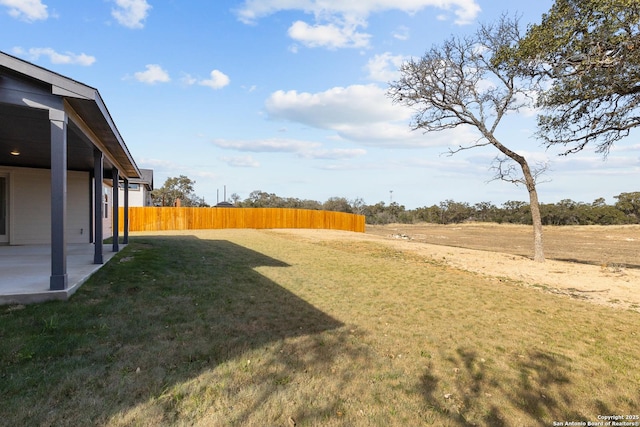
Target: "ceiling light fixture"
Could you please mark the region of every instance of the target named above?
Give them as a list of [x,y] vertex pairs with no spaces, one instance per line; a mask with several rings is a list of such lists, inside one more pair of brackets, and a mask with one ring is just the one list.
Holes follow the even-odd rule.
[[20,151],[15,149],[11,151],[10,154],[14,156],[18,156],[20,155]]

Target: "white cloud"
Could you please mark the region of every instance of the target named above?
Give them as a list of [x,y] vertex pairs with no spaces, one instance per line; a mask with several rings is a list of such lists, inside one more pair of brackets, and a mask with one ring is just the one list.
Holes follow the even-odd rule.
[[560,156],[553,159],[553,164],[559,165],[563,172],[576,173],[584,173],[591,176],[596,175],[637,175],[640,170],[640,160],[638,157],[618,154],[612,150],[612,151],[606,159],[601,156],[603,155],[589,153],[581,154],[574,154],[566,156]]
[[331,129],[337,126],[355,123],[366,125],[380,121],[409,119],[409,110],[391,104],[391,100],[387,98],[385,89],[375,85],[354,85],[346,87],[336,87],[323,92],[316,93],[298,92],[294,90],[288,91],[276,91],[266,100],[266,109],[271,118],[298,122],[318,128]]
[[[226,86],[231,82],[228,76],[218,70],[213,70],[210,74],[210,79],[199,79],[188,73],[183,73],[179,80],[182,85],[192,86],[196,84],[209,87],[215,90],[220,89]],[[141,71],[134,73],[134,78],[139,81],[147,84],[166,83],[171,81],[170,73],[157,64],[146,64],[146,71]],[[124,77],[129,78],[130,76]]]
[[148,17],[148,12],[152,6],[148,4],[146,0],[113,0],[116,5],[116,8],[112,9],[112,16],[122,25],[129,28],[136,29],[143,28],[144,26],[143,21]]
[[365,155],[367,152],[363,149],[327,149],[311,150],[307,152],[303,152],[299,153],[300,157],[312,159],[325,159],[332,160],[345,159],[349,159]]
[[210,79],[199,80],[198,84],[209,87],[215,90],[220,89],[228,85],[229,85],[230,81],[229,77],[220,71],[216,69],[210,72]]
[[250,156],[239,156],[235,157],[221,157],[220,160],[226,163],[230,166],[235,167],[243,167],[256,168],[260,166],[260,163],[254,159]]
[[400,55],[392,55],[389,51],[382,54],[376,55],[368,61],[366,68],[369,73],[369,79],[381,82],[387,82],[400,79],[400,75],[399,68],[406,58]]
[[410,30],[408,27],[404,26],[400,26],[397,30],[392,33],[392,36],[397,39],[403,41],[408,40],[410,37]]
[[169,75],[167,71],[163,70],[161,66],[157,64],[147,64],[146,67],[146,71],[142,71],[134,73],[135,79],[143,83],[149,84],[162,83],[168,82],[171,80]]
[[[356,158],[367,153],[365,149],[321,148],[321,143],[291,139],[268,138],[270,139],[246,140],[229,140],[217,139],[213,141],[214,145],[220,148],[244,152],[267,153],[289,153],[294,154],[301,158],[310,159],[327,159],[331,160]],[[230,158],[226,157],[224,159],[230,164],[231,161],[245,162],[252,167],[253,158],[247,157]]]
[[[367,27],[367,20],[370,14],[391,10],[399,10],[409,14],[413,14],[428,7],[432,7],[449,12],[453,11],[456,25],[464,25],[473,22],[481,10],[476,0],[412,0],[408,1],[388,0],[360,0],[356,1],[334,0],[246,0],[237,12],[238,19],[247,24],[252,24],[261,18],[283,11],[299,11],[314,16],[315,23],[311,24],[301,21],[293,23],[288,32],[290,37],[309,47],[341,48],[350,47],[368,47],[371,35],[357,31]],[[394,37],[402,39],[407,37],[406,32],[398,32]]]
[[214,179],[219,180],[220,178],[220,174],[214,172],[208,171],[191,171],[191,167],[187,166],[186,169],[190,170],[190,172],[189,173],[196,177],[200,178],[209,179]]
[[194,77],[189,74],[185,73],[181,79],[182,83],[188,85],[192,85],[196,84],[209,87],[215,90],[220,89],[230,84],[230,78],[226,74],[216,69],[210,72],[210,79],[198,79]]
[[341,138],[365,145],[393,147],[413,147],[463,145],[478,139],[473,131],[463,127],[447,132],[433,133],[426,136],[421,131],[411,131],[409,125],[412,114],[411,110],[400,105],[394,105],[386,95],[386,90],[374,84],[332,88],[323,92],[311,93],[292,91],[279,91],[272,93],[265,103],[265,108],[271,119],[295,122],[319,129],[335,131]]
[[457,17],[456,23],[463,24],[473,21],[480,11],[480,7],[475,0],[413,0],[409,1],[387,0],[360,0],[356,1],[334,0],[245,0],[244,4],[237,12],[239,19],[245,23],[253,23],[259,19],[281,11],[290,10],[298,10],[313,15],[317,18],[331,15],[352,16],[366,17],[372,13],[390,10],[398,10],[413,14],[428,7],[433,7],[448,11],[453,9],[454,13]]
[[401,122],[378,123],[367,126],[353,126],[339,129],[340,134],[345,138],[358,142],[365,145],[392,148],[409,148],[442,147],[445,152],[444,147],[456,147],[462,145],[468,145],[478,139],[477,133],[469,126],[460,126],[456,128],[440,132],[434,132],[426,133],[419,130],[411,131],[408,120]]
[[95,57],[83,53],[79,54],[75,54],[70,52],[60,53],[51,48],[31,48],[26,51],[19,47],[17,47],[12,50],[18,55],[26,55],[30,60],[34,61],[38,60],[41,56],[49,57],[50,62],[54,64],[66,64],[86,66],[90,66],[96,61]]
[[41,0],[0,0],[0,5],[9,8],[8,14],[14,18],[28,22],[32,22],[38,20],[46,20],[49,16],[46,5],[41,2]]
[[189,170],[190,175],[193,168],[189,169],[186,166],[170,160],[154,158],[140,158],[138,163],[140,167],[152,169],[154,170],[154,175],[155,187],[161,187],[165,179],[170,176],[176,176],[184,173],[185,170]]
[[213,140],[213,144],[221,148],[247,152],[283,152],[298,153],[308,151],[317,148],[321,144],[305,141],[293,140],[289,139],[269,138],[271,139],[249,140],[229,140],[219,139]]
[[325,47],[329,49],[344,48],[359,48],[368,47],[370,36],[369,34],[357,32],[355,26],[340,26],[333,23],[326,25],[310,25],[302,21],[297,21],[289,28],[288,33],[290,37],[308,47]]
[[181,77],[181,82],[187,85],[192,85],[197,83],[197,79],[187,73],[184,73],[182,79]]
[[511,113],[514,114],[519,114],[525,117],[534,117],[538,115],[541,111],[541,109],[535,107],[537,99],[537,92],[534,91],[530,91],[526,93],[516,93],[514,97],[514,101],[515,105],[519,105],[517,113]]
[[636,143],[637,144],[626,144],[622,143],[622,144],[615,145],[611,148],[610,153],[613,154],[618,153],[631,152],[637,154],[640,150],[640,144]]
[[187,175],[192,179],[196,178],[196,194],[202,195],[198,187],[209,188],[213,187],[212,179],[218,182],[221,178],[220,174],[212,171],[213,167],[210,165],[195,165],[191,162],[187,164],[169,160],[154,158],[141,158],[138,163],[140,167],[154,169],[154,179],[156,187],[162,186],[167,178],[182,175]]

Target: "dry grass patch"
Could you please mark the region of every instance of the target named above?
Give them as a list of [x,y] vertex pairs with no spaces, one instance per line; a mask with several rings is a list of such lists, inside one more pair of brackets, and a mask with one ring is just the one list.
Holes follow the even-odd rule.
[[199,232],[191,236],[138,236],[67,303],[50,303],[18,310],[0,309],[0,417],[10,425],[214,425],[287,425],[290,417],[300,426],[481,425],[549,425],[554,421],[597,421],[597,415],[640,413],[640,375],[638,370],[640,315],[546,295],[507,279],[483,277],[441,265],[435,261],[369,241],[310,239],[276,231],[217,230]]
[[[622,225],[602,226],[590,225],[588,226],[543,226],[545,252],[546,258],[595,265],[619,274],[625,268],[640,269],[640,225]],[[416,242],[505,253],[527,257],[531,257],[533,253],[533,238],[531,225],[484,223],[470,223],[444,225],[427,223],[407,224],[367,225],[367,233],[380,236],[404,235]]]

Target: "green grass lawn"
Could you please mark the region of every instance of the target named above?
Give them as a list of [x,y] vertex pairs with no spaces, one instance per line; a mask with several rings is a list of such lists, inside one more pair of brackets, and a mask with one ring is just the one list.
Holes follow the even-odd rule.
[[301,426],[473,426],[549,426],[555,421],[598,421],[598,415],[640,414],[640,315],[547,294],[505,279],[493,279],[455,270],[418,256],[389,249],[381,243],[358,241],[308,241],[277,231],[215,230],[189,235],[133,236],[130,244],[97,273],[67,302],[0,307],[0,424],[15,426],[154,426],[163,425],[242,426],[287,426],[290,416]]

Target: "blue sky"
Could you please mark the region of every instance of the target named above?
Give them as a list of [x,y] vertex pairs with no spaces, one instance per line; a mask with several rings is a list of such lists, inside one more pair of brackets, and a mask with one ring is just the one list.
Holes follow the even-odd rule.
[[[537,22],[553,1],[513,2],[498,0],[227,0],[205,1],[157,0],[0,0],[0,49],[98,89],[139,167],[154,169],[156,187],[161,186],[167,177],[185,175],[196,181],[195,192],[213,205],[226,184],[227,196],[236,192],[243,200],[256,189],[282,196],[324,201],[331,197],[362,198],[367,204],[396,202],[411,208],[436,204],[447,199],[472,203],[490,201],[497,205],[509,200],[529,200],[525,188],[492,180],[491,161],[498,152],[491,146],[446,156],[447,148],[477,138],[470,127],[429,134],[409,131],[410,112],[394,104],[385,95],[389,81],[397,79],[398,64],[410,57],[420,57],[427,49],[451,36],[473,32],[479,22],[492,22],[505,12],[522,14],[522,24]],[[612,204],[617,193],[640,190],[637,183],[640,172],[640,144],[636,132],[616,146],[606,160],[591,150],[563,158],[534,140],[535,117],[524,114],[508,117],[498,130],[498,139],[532,161],[548,162],[550,169],[538,187],[541,203],[553,203],[567,198],[588,203],[601,196]]]

